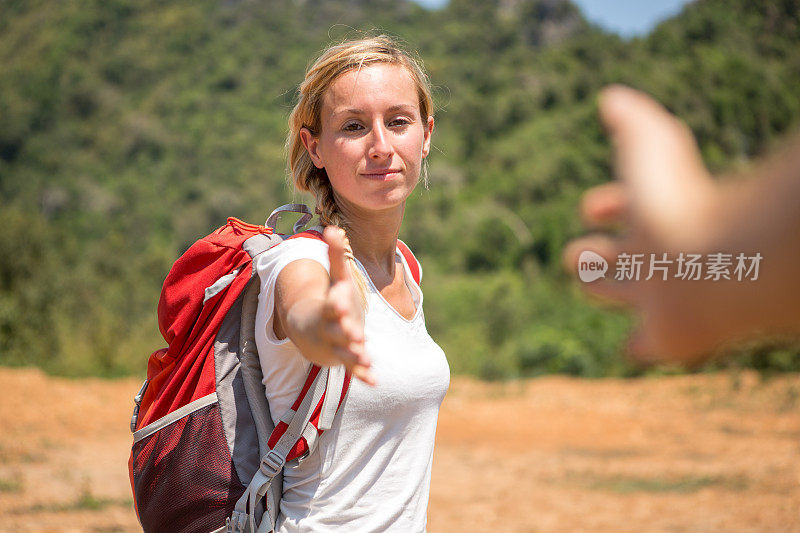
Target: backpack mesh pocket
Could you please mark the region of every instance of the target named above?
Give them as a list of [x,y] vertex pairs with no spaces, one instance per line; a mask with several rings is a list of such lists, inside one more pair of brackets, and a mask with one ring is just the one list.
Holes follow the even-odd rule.
[[133,445],[133,481],[138,515],[145,532],[196,533],[207,533],[223,526],[245,488],[238,479],[223,430],[218,403],[213,403],[197,410],[143,438]]

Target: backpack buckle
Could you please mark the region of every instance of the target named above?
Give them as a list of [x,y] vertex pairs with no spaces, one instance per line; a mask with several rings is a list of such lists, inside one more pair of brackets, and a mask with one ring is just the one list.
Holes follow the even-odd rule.
[[276,225],[281,213],[288,212],[301,214],[302,215],[298,221],[293,225],[293,230],[296,235],[311,219],[313,216],[309,208],[304,204],[294,203],[296,204],[288,204],[278,207],[270,214],[265,223],[265,226],[269,228],[275,228]]
[[247,514],[236,511],[233,511],[232,516],[226,518],[225,533],[242,533],[246,530],[247,522]]
[[150,381],[145,380],[142,386],[137,394],[134,398],[134,407],[130,425],[131,431],[132,433],[136,431],[136,427],[138,422],[138,417],[141,403],[145,392]]
[[285,459],[279,453],[274,450],[270,450],[262,459],[259,468],[260,471],[271,479],[279,472],[285,463]]

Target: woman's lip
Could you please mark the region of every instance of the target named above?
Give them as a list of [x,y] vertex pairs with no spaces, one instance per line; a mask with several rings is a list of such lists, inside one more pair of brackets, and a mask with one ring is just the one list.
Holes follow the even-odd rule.
[[386,170],[382,170],[370,172],[366,172],[362,173],[362,175],[369,178],[378,179],[388,179],[399,175],[400,171],[393,169]]

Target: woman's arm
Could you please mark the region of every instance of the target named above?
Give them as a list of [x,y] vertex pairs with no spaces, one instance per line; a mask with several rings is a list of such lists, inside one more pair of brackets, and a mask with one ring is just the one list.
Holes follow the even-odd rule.
[[364,350],[364,315],[356,290],[347,267],[345,255],[344,233],[341,229],[331,226],[326,228],[323,237],[329,248],[330,276],[320,264],[310,259],[294,261],[285,267],[279,274],[276,282],[273,326],[276,337],[280,339],[288,337],[310,362],[323,366],[344,365],[354,376],[371,385],[375,383],[369,368],[370,362]]

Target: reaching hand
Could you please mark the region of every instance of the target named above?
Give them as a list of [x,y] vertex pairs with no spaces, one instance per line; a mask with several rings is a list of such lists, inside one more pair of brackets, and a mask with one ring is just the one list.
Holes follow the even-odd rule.
[[345,235],[343,230],[335,226],[327,226],[322,237],[328,245],[331,284],[325,299],[322,314],[322,337],[329,344],[331,352],[356,377],[370,385],[376,384],[374,378],[369,370],[370,362],[365,352],[364,341],[364,313],[356,287],[352,279],[345,254]]
[[614,145],[617,181],[588,190],[581,207],[584,220],[595,228],[624,230],[617,238],[600,233],[571,242],[565,251],[565,263],[575,271],[581,251],[590,249],[608,260],[611,272],[620,252],[651,254],[762,252],[765,261],[759,281],[678,280],[674,277],[633,280],[602,279],[582,285],[588,292],[603,299],[635,308],[640,321],[628,347],[632,356],[645,362],[670,361],[692,364],[701,362],[725,342],[748,338],[760,333],[778,333],[797,328],[798,305],[789,294],[796,294],[798,276],[792,274],[797,263],[797,233],[800,228],[796,203],[799,196],[796,165],[788,164],[798,159],[796,150],[781,157],[782,165],[766,166],[765,179],[749,179],[741,183],[720,185],[712,180],[702,162],[692,134],[686,126],[647,95],[619,85],[605,89],[600,100],[600,114]]

